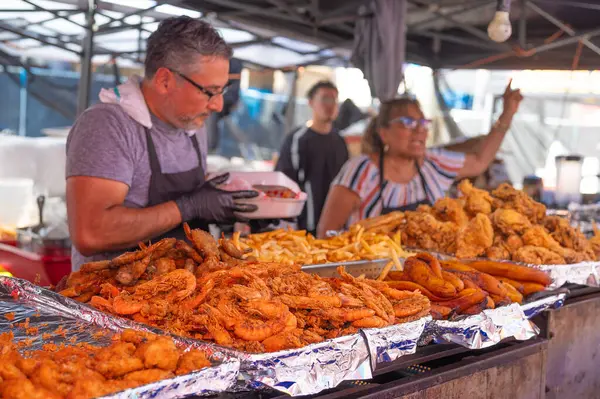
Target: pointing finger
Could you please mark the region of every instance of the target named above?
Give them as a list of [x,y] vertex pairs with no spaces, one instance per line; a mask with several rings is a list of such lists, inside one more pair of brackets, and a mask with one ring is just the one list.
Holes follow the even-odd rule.
[[505,90],[505,94],[508,94],[512,92],[512,83],[513,79],[511,78],[509,81],[509,82]]

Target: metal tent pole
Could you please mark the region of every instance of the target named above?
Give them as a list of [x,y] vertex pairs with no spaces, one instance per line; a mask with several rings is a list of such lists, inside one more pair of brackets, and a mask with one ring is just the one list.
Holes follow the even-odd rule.
[[296,107],[297,88],[298,84],[299,75],[299,71],[297,69],[293,71],[292,82],[285,115],[285,130],[284,134],[288,134],[294,127]]
[[86,33],[82,44],[83,50],[81,56],[81,70],[79,83],[78,100],[77,115],[80,115],[89,105],[89,100],[91,85],[92,66],[93,46],[95,26],[95,22],[94,20],[97,4],[97,0],[88,0],[88,8],[86,12]]

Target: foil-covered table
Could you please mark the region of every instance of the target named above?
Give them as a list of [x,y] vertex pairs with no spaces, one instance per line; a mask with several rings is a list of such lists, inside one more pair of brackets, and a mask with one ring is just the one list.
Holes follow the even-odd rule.
[[[272,353],[254,354],[241,352],[206,342],[169,334],[178,344],[203,350],[214,360],[234,359],[240,364],[243,380],[229,390],[239,390],[268,387],[293,395],[304,395],[313,394],[333,387],[345,380],[368,379],[372,378],[372,369],[370,363],[370,355],[366,340],[362,334],[357,333],[352,335],[336,338],[302,348]],[[126,319],[104,313],[92,307],[62,296],[54,292],[34,285],[24,280],[0,276],[0,297],[11,298],[33,309],[44,310],[56,317],[89,323],[95,326],[117,332],[127,328],[165,335],[164,331]]]
[[600,270],[600,262],[580,262],[582,263],[563,265],[525,265],[527,266],[544,271],[554,280],[550,286],[552,288],[556,288],[560,287],[566,283],[571,283],[596,287],[600,286],[600,280],[599,276]]
[[368,344],[370,355],[372,369],[376,370],[378,364],[389,362],[396,360],[403,356],[416,353],[418,343],[427,323],[431,322],[431,317],[428,316],[411,322],[375,329],[365,329],[361,330]]
[[470,349],[480,349],[492,346],[506,338],[513,337],[520,340],[525,340],[533,337],[538,334],[538,329],[526,318],[519,304],[513,304],[506,306],[485,310],[480,314],[469,316],[456,320],[434,320],[426,325],[422,342],[432,341],[437,342],[444,341],[459,344]]
[[529,319],[550,308],[558,308],[564,304],[566,293],[552,293],[522,305],[515,303],[494,309],[488,309],[477,315],[467,316],[454,320],[434,320],[426,324],[420,344],[426,344],[432,341],[437,342],[449,342],[459,344],[470,349],[480,349],[492,346],[507,338],[514,338],[518,340],[526,340],[538,335],[539,329]]
[[564,303],[567,293],[555,293],[544,297],[521,305],[523,312],[528,319],[532,318],[546,310],[551,309],[556,309],[564,305]]
[[[55,309],[38,304],[26,304],[22,302],[15,290],[8,291],[6,285],[0,285],[0,329],[0,333],[12,332],[15,340],[25,350],[39,350],[44,345],[52,344],[59,345],[71,345],[81,343],[86,343],[103,346],[110,344],[111,338],[118,329],[111,331],[78,319],[59,314]],[[125,390],[102,398],[106,399],[171,398],[182,398],[188,396],[204,396],[226,391],[236,383],[238,377],[240,362],[234,358],[222,359],[218,361],[212,358],[212,366],[188,374]]]
[[372,379],[372,370],[369,361],[369,354],[365,340],[359,333],[332,339],[297,349],[263,354],[240,354],[242,374],[249,383],[249,388],[258,388],[266,386],[293,396],[314,394],[326,389],[333,388],[343,381]]

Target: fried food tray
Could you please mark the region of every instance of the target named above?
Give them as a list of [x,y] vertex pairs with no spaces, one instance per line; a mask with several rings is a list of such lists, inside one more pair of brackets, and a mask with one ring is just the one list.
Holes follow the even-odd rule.
[[[162,330],[119,317],[113,316],[49,290],[36,286],[25,280],[0,276],[0,304],[3,298],[11,298],[21,305],[34,309],[45,310],[55,318],[67,318],[90,326],[119,332],[126,328],[171,336],[177,344],[205,351],[211,361],[227,364],[235,363],[235,373],[241,377],[227,386],[227,391],[271,388],[293,396],[313,394],[336,386],[344,380],[360,380],[372,378],[369,347],[364,336],[360,333],[336,338],[297,349],[270,353],[245,353],[211,343],[170,334]],[[410,330],[414,353],[421,331]],[[225,382],[232,382],[224,376],[214,375],[214,380],[219,388]],[[131,395],[130,398],[147,397],[179,397],[183,395],[150,396],[146,395]],[[185,393],[198,395],[208,391],[213,386],[207,383],[204,390]]]
[[482,258],[460,259],[453,255],[437,252],[412,248],[405,248],[413,252],[427,252],[435,256],[441,260],[455,260],[460,262],[487,261],[518,265],[540,270],[545,272],[551,277],[553,281],[549,288],[553,289],[562,287],[564,285],[569,283],[592,287],[600,287],[600,261],[589,261],[572,264],[556,265],[544,265],[530,264],[506,260],[495,260],[487,258]]
[[[17,343],[23,350],[41,350],[42,346],[50,344],[67,346],[84,343],[101,346],[110,345],[113,334],[123,330],[117,328],[110,330],[62,313],[57,306],[41,299],[36,303],[29,303],[19,296],[21,291],[17,285],[8,283],[9,278],[1,278],[0,283],[0,333],[12,332]],[[238,377],[240,362],[234,358],[209,357],[213,366],[187,374],[107,395],[102,399],[123,399],[165,397],[181,397],[191,395],[204,396],[226,391],[236,383]]]
[[[469,349],[481,349],[495,345],[508,338],[514,338],[518,340],[527,340],[537,335],[539,331],[536,326],[529,322],[531,318],[547,309],[560,307],[564,302],[567,290],[554,289],[542,292],[532,297],[523,305],[515,304],[485,311],[477,315],[463,317],[456,320],[427,320],[419,344],[425,345],[431,342],[441,343],[446,342],[458,344]],[[376,279],[391,259],[368,260],[310,265],[303,266],[303,271],[316,274],[325,277],[333,277],[338,276],[337,267],[344,266],[347,272],[356,277],[364,274],[367,278]],[[381,365],[386,361],[385,354],[375,354],[376,363]],[[432,253],[440,259],[455,259],[454,257],[443,254]],[[376,339],[386,339],[383,334]],[[411,248],[410,252],[422,252]],[[400,262],[404,263],[405,258],[399,258]],[[392,343],[386,346],[391,347]]]
[[293,396],[313,394],[332,388],[344,381],[371,379],[375,368],[385,363],[415,352],[420,338],[431,317],[426,317],[410,322],[391,326],[381,329],[364,329],[355,334],[339,337],[296,349],[270,353],[251,353],[241,352],[202,341],[169,334],[162,330],[129,320],[104,313],[94,308],[20,279],[5,277],[0,277],[0,292],[10,293],[18,298],[19,302],[32,307],[49,309],[53,314],[85,322],[97,327],[118,331],[128,328],[155,333],[171,335],[177,343],[204,350],[216,359],[237,359],[240,363],[240,380],[227,391],[271,388]]

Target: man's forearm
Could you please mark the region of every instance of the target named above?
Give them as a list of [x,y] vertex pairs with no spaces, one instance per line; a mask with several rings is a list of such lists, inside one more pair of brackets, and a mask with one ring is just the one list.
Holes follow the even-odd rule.
[[181,215],[175,202],[170,201],[156,206],[145,208],[130,208],[120,205],[114,206],[102,212],[102,216],[98,218],[94,226],[87,227],[88,233],[92,235],[90,248],[91,252],[102,252],[129,248],[137,246],[139,242],[147,240],[167,232],[181,224]]

